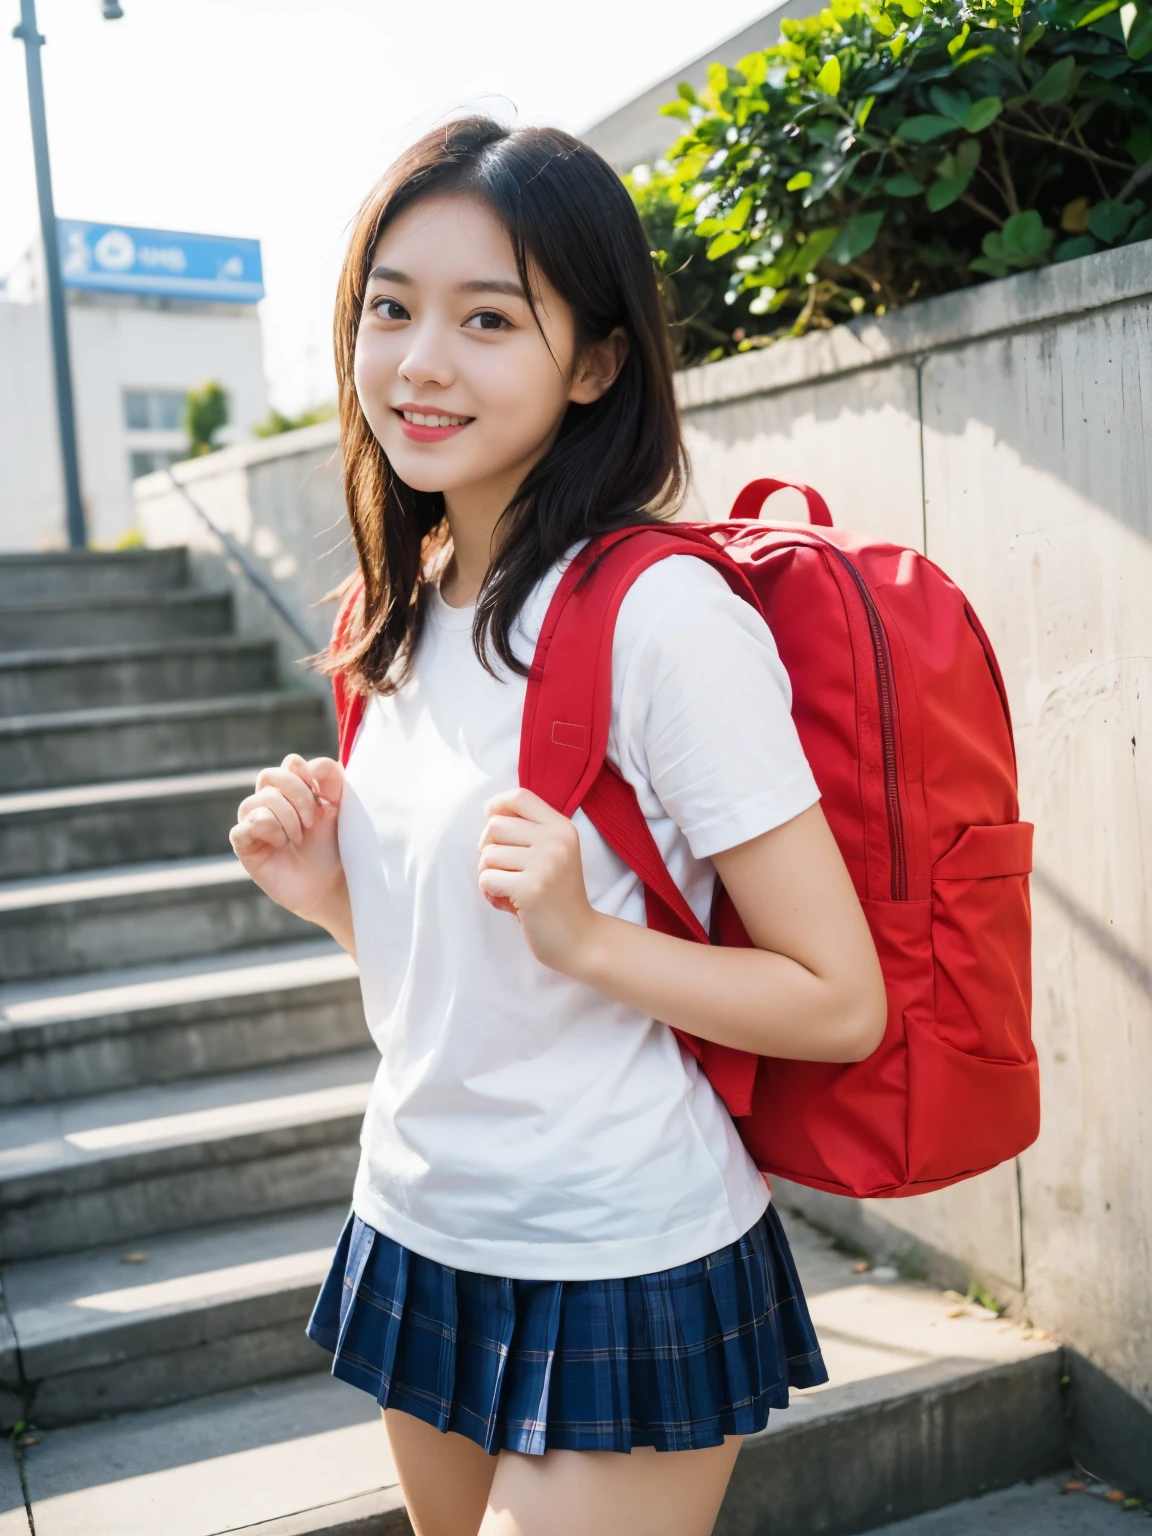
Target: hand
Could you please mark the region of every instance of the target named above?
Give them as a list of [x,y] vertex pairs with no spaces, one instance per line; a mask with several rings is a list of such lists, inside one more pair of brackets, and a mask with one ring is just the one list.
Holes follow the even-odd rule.
[[343,899],[344,877],[337,840],[337,816],[343,788],[343,768],[326,756],[307,761],[298,754],[289,754],[280,766],[265,768],[257,775],[255,791],[240,803],[236,823],[229,835],[232,848],[251,877],[275,902],[298,915],[326,926],[322,913]]
[[519,789],[493,797],[484,809],[487,819],[480,841],[479,886],[483,895],[495,909],[517,915],[532,953],[543,965],[572,976],[580,972],[599,917],[587,899],[577,832],[571,821],[530,791]]

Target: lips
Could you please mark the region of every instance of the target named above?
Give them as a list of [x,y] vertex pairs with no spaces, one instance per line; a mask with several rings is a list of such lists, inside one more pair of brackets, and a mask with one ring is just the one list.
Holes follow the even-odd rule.
[[394,409],[405,437],[416,442],[439,442],[456,435],[467,427],[474,418],[405,404]]

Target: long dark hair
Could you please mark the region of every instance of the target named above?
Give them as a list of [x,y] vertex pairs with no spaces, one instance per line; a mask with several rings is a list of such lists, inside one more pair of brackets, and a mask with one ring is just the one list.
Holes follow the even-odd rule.
[[334,327],[345,498],[360,569],[331,595],[342,596],[362,577],[363,595],[350,614],[343,638],[315,659],[322,672],[340,674],[355,692],[393,692],[408,674],[423,615],[422,588],[450,551],[443,494],[415,491],[398,478],[363,415],[353,381],[354,355],[371,258],[383,229],[418,199],[434,193],[468,193],[485,201],[509,232],[521,281],[531,300],[530,268],[534,267],[572,308],[578,348],[602,340],[619,324],[628,334],[628,356],[613,386],[593,405],[570,404],[555,444],[525,478],[498,524],[494,557],[478,600],[473,639],[480,660],[491,670],[490,650],[511,670],[524,674],[510,639],[518,614],[537,581],[578,539],[671,514],[683,496],[684,456],[672,381],[673,355],[647,240],[626,189],[613,169],[587,145],[557,129],[505,127],[485,115],[461,118],[422,137],[390,167],[359,210],[339,281]]

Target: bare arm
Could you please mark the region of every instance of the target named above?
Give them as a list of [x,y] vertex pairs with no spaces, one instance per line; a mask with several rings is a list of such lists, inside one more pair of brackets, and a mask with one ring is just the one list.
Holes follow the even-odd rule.
[[883,979],[867,925],[844,863],[819,806],[713,860],[755,947],[751,949],[709,947],[666,935],[596,912],[586,900],[577,833],[572,823],[525,790],[494,798],[481,842],[480,886],[491,904],[518,915],[527,940],[539,960],[634,1008],[702,1038],[761,1054],[794,1059],[853,1062],[870,1054],[882,1037],[887,1012]]

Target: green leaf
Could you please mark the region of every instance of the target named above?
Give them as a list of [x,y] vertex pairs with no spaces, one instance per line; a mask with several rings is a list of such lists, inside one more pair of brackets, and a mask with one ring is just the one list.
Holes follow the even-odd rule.
[[1152,239],[1152,210],[1141,217],[1128,232],[1128,241],[1134,241]]
[[750,87],[758,87],[764,84],[767,76],[768,64],[768,55],[763,49],[739,59],[737,66],[744,75]]
[[728,89],[729,81],[729,73],[726,66],[718,62],[709,63],[707,73],[708,87],[718,98]]
[[1065,240],[1056,246],[1053,256],[1054,262],[1061,262],[1080,258],[1094,253],[1098,248],[1096,240],[1090,234],[1080,234]]
[[1095,6],[1075,22],[1077,30],[1091,25],[1117,10],[1120,5],[1120,0],[1103,0],[1103,3]]
[[786,190],[791,192],[801,190],[811,185],[814,177],[810,171],[799,171],[790,178],[786,184]]
[[739,200],[731,212],[725,219],[723,223],[723,228],[728,231],[737,232],[744,229],[752,212],[753,204],[753,198],[751,193],[747,192]]
[[959,170],[971,175],[979,165],[981,157],[981,146],[979,140],[972,138],[965,138],[956,148],[953,156]]
[[1136,165],[1143,165],[1152,159],[1152,126],[1141,125],[1133,129],[1126,143],[1126,150]]
[[899,198],[906,198],[918,195],[924,190],[922,184],[909,174],[905,173],[900,173],[886,181],[883,185],[884,191],[890,195]]
[[895,24],[884,11],[879,11],[871,18],[873,28],[881,37],[890,38],[895,32]]
[[841,266],[847,265],[871,249],[877,239],[885,217],[885,209],[879,209],[857,214],[846,222],[828,253],[831,259]]
[[957,124],[949,117],[925,114],[909,117],[898,127],[898,137],[906,142],[915,143],[926,143],[941,137],[945,134],[955,131]]
[[863,129],[875,104],[876,98],[875,94],[870,94],[861,101],[855,113],[855,122],[858,129]]
[[690,108],[688,103],[680,98],[661,105],[659,110],[661,115],[686,120],[690,120]]
[[824,256],[842,231],[839,226],[831,226],[811,231],[791,262],[789,268],[789,276],[793,277],[802,276],[813,269]]
[[817,88],[832,96],[838,95],[841,85],[841,71],[839,59],[834,55],[827,59],[814,81]]
[[994,258],[983,256],[970,261],[969,266],[971,271],[997,278],[1008,276],[1009,268],[1005,263]]
[[1053,231],[1045,227],[1039,213],[1033,208],[1011,216],[1005,223],[1000,233],[1003,259],[1015,264],[1030,265],[1042,260],[1054,238]]
[[708,260],[715,260],[744,244],[745,240],[742,234],[732,231],[724,231],[711,240],[707,248],[706,253]]
[[948,178],[938,177],[930,184],[926,196],[926,202],[929,209],[934,212],[940,211],[958,200],[967,188],[970,180],[970,175]]
[[1064,100],[1071,86],[1073,74],[1076,68],[1075,56],[1069,55],[1054,63],[1032,88],[1029,94],[1031,99],[1042,104],[1056,104]]
[[964,48],[971,31],[970,25],[966,22],[959,33],[948,42],[946,49],[954,61]]
[[685,81],[680,81],[677,86],[677,92],[679,97],[684,101],[692,105],[698,105],[699,103],[697,94],[691,84]]
[[1001,96],[989,96],[976,101],[967,114],[963,125],[969,134],[977,134],[984,131],[1003,112],[1003,102]]
[[1138,202],[1125,203],[1110,200],[1098,202],[1091,210],[1088,217],[1089,230],[1103,243],[1111,244],[1125,235],[1131,225],[1143,210],[1143,205]]
[[967,50],[955,60],[955,68],[959,68],[979,59],[997,54],[997,49],[992,45],[988,44]]
[[929,92],[931,102],[937,113],[959,126],[966,126],[968,117],[972,108],[971,98],[963,91],[949,91],[940,86],[933,86]]
[[1152,7],[1147,0],[1137,0],[1137,3],[1126,4],[1121,7],[1120,13],[1128,56],[1135,61],[1139,61],[1152,51]]
[[907,32],[902,30],[892,37],[888,44],[894,62],[898,61],[908,40],[908,36]]

